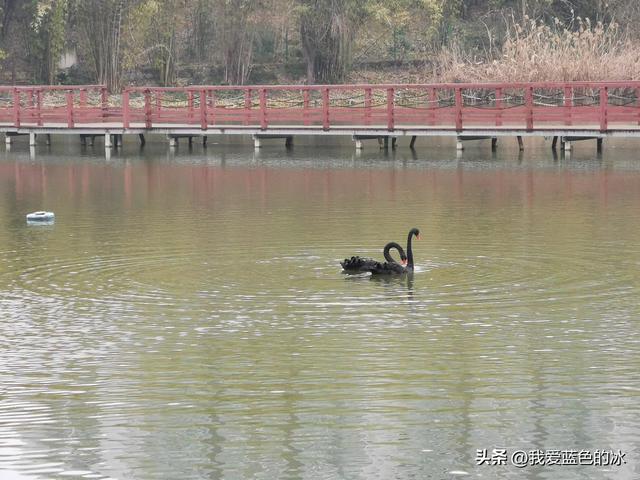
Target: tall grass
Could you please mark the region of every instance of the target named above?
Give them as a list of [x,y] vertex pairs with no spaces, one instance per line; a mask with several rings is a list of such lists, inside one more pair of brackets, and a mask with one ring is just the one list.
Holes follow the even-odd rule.
[[436,58],[433,75],[437,81],[450,82],[470,82],[487,81],[508,82],[531,81],[587,81],[610,80],[640,80],[640,42],[632,40],[620,30],[617,24],[591,23],[589,19],[578,18],[568,26],[557,20],[550,26],[525,17],[521,23],[511,22],[501,48],[493,53],[488,53],[481,57],[473,57],[457,45],[443,49]]

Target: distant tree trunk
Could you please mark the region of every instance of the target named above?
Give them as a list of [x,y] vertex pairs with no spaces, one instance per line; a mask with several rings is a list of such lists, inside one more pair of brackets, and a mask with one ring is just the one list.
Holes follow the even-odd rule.
[[112,92],[119,91],[121,87],[121,64],[120,51],[123,16],[127,7],[133,4],[135,0],[76,0],[76,5],[78,20],[88,43],[94,65],[97,82],[103,84]]
[[244,0],[220,0],[219,4],[220,12],[217,16],[220,20],[217,30],[219,43],[223,51],[224,73],[225,83],[241,85],[246,82],[251,72],[255,29],[252,20],[252,15],[256,7],[257,2],[248,2]]
[[349,1],[327,0],[300,0],[300,34],[304,58],[306,63],[307,77],[308,83],[334,83],[344,80],[351,57],[351,51],[354,35],[354,28],[351,21],[352,7]]

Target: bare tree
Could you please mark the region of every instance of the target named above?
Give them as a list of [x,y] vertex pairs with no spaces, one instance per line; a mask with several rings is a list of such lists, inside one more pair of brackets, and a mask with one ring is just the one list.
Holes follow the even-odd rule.
[[121,43],[123,19],[129,8],[139,0],[75,0],[74,4],[78,25],[86,40],[93,63],[97,82],[106,84],[110,91],[119,91],[121,87]]

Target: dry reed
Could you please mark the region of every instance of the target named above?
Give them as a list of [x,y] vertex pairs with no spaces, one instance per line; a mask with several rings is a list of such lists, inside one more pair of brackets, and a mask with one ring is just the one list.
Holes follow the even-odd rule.
[[435,80],[443,82],[476,82],[485,81],[508,82],[533,81],[588,81],[611,80],[640,80],[640,44],[623,33],[616,24],[593,24],[587,19],[583,20],[579,18],[571,25],[563,25],[557,18],[551,26],[526,18],[522,23],[512,23],[508,29],[501,50],[491,58],[476,59],[458,45],[443,49],[437,57],[432,74]]

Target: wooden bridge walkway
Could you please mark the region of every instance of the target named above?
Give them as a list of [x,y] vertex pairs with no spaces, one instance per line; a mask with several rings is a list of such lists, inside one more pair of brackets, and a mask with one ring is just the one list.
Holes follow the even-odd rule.
[[138,134],[144,143],[144,134],[164,134],[174,146],[179,137],[204,137],[225,134],[252,135],[257,148],[264,138],[286,138],[288,145],[296,135],[349,135],[361,149],[363,140],[374,139],[395,144],[399,137],[411,138],[410,147],[419,136],[456,136],[459,150],[463,140],[492,138],[511,136],[521,138],[525,136],[540,136],[560,138],[564,146],[570,148],[570,141],[591,138],[601,140],[606,137],[640,137],[640,82],[573,82],[563,83],[535,82],[531,83],[348,85],[193,86],[178,88],[142,87],[126,88],[121,95],[109,95],[104,86],[0,86],[0,132],[4,132],[8,143],[17,135],[30,135],[30,145],[35,145],[37,135],[76,134],[86,137],[104,136],[106,149],[112,148],[123,135]]

